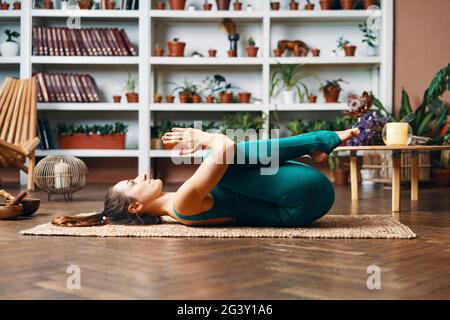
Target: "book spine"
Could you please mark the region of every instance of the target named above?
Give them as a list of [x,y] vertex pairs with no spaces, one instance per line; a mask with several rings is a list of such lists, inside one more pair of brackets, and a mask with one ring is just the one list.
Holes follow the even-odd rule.
[[118,29],[116,28],[114,28],[113,31],[115,35],[115,37],[119,45],[120,50],[121,52],[121,56],[125,56],[128,55],[125,43],[124,43],[120,33]]
[[71,102],[73,101],[72,98],[73,93],[70,86],[67,85],[66,78],[67,77],[66,73],[61,74],[60,72],[59,77],[59,79],[61,84],[64,95],[67,102]]
[[99,35],[101,38],[104,45],[105,51],[107,56],[111,56],[113,55],[111,45],[107,36],[104,28],[100,28],[102,29],[99,29]]
[[43,76],[45,80],[45,86],[46,90],[48,93],[48,100],[45,102],[55,102],[56,100],[56,95],[53,88],[52,83],[50,76],[51,75],[47,73],[43,73]]
[[41,102],[48,102],[50,101],[48,93],[45,82],[44,75],[40,72],[36,74],[40,88],[40,90],[42,94],[42,98]]
[[65,45],[64,45],[61,32],[62,31],[61,27],[57,27],[56,29],[57,37],[58,46],[59,50],[59,54],[60,56],[64,56],[65,55],[64,50]]
[[137,51],[133,45],[131,43],[127,35],[125,30],[121,28],[120,33],[126,45],[128,52],[128,54],[126,55],[137,56]]
[[44,130],[46,137],[48,149],[54,149],[54,146],[51,131],[49,123],[50,122],[46,119],[44,119]]
[[95,36],[95,34],[94,29],[91,28],[87,30],[88,34],[88,36],[90,39],[92,43],[94,50],[96,56],[100,56],[102,55],[100,45],[97,40]]
[[67,35],[66,32],[66,28],[60,28],[61,37],[62,41],[63,53],[64,56],[70,56],[70,52],[69,48]]
[[49,54],[50,56],[54,56],[57,54],[56,43],[56,36],[55,29],[50,27],[47,27],[48,40],[49,46]]
[[118,56],[120,55],[118,51],[118,46],[114,38],[114,36],[111,29],[106,29],[105,31],[106,35],[108,38],[111,44],[112,52],[113,52],[113,56]]
[[67,102],[66,99],[65,95],[64,88],[63,88],[59,78],[59,73],[55,73],[53,76],[55,82],[57,93],[58,91],[59,97],[59,101],[62,102]]
[[93,55],[93,51],[87,37],[87,35],[84,29],[82,29],[78,32],[80,32],[81,40],[81,42],[83,46],[86,50],[88,56],[92,56]]
[[81,93],[75,80],[73,74],[69,74],[68,76],[68,80],[70,83],[70,84],[74,91],[75,95],[75,102],[83,102],[83,97],[82,99]]
[[80,47],[77,35],[77,30],[71,29],[69,29],[69,30],[71,37],[73,46],[75,51],[75,55],[80,56],[82,55],[81,47]]
[[83,101],[86,102],[93,102],[93,98],[91,94],[88,92],[86,86],[85,88],[84,80],[82,76],[82,75],[77,74],[76,76],[75,74],[75,80],[83,98]]
[[90,91],[92,96],[93,96],[93,102],[99,102],[99,97],[97,93],[96,86],[94,82],[92,77],[89,75],[87,74],[83,76],[86,81],[88,90]]
[[42,27],[42,33],[43,37],[42,39],[43,51],[43,55],[48,56],[49,54],[49,44],[47,38],[48,38],[48,34],[47,29],[46,27]]
[[93,30],[95,37],[100,47],[101,48],[99,48],[102,55],[103,56],[108,56],[108,54],[107,47],[102,38],[100,35],[100,30],[97,28]]

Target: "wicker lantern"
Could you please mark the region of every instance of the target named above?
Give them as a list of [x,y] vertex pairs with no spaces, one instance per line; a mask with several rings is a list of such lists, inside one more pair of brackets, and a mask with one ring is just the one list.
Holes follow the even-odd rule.
[[47,156],[38,163],[35,169],[35,182],[38,187],[48,193],[48,202],[52,194],[63,194],[66,201],[72,200],[72,194],[75,192],[80,190],[86,186],[87,182],[86,178],[88,171],[86,164],[81,160],[77,158],[69,156]]

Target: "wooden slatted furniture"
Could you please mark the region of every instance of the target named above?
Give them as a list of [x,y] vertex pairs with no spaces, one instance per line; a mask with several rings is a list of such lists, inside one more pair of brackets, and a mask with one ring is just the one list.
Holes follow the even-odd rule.
[[27,173],[28,174],[27,187],[29,191],[34,191],[34,183],[33,176],[35,165],[35,150],[40,141],[37,135],[37,109],[36,82],[34,77],[30,79],[18,79],[7,77],[0,90],[0,164],[6,167],[14,167]]
[[351,200],[359,200],[358,179],[358,172],[357,151],[379,151],[383,150],[392,152],[392,164],[393,168],[392,175],[392,212],[400,212],[401,210],[400,184],[401,180],[401,155],[402,151],[407,151],[411,152],[411,201],[419,201],[419,168],[418,151],[450,150],[450,146],[343,146],[335,149],[335,151],[350,151],[350,169],[351,191]]

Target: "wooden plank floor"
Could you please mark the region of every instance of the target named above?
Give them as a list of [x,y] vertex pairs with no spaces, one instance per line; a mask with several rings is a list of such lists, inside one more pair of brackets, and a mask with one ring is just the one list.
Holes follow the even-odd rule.
[[[74,202],[67,204],[58,196],[48,203],[44,193],[36,193],[43,201],[40,211],[34,218],[15,221],[0,221],[0,299],[7,299],[226,299],[397,299],[410,298],[415,299],[450,298],[450,210],[449,189],[423,188],[420,203],[410,203],[407,189],[402,194],[404,210],[400,217],[401,222],[407,225],[418,235],[418,239],[408,240],[248,239],[176,238],[94,238],[20,236],[19,231],[48,221],[57,215],[100,210],[106,186],[93,185],[74,195]],[[390,214],[390,190],[363,185],[360,203],[351,203],[349,187],[336,187],[337,200],[330,214]],[[81,290],[66,289],[67,266],[75,264],[81,268]],[[381,267],[381,290],[369,290],[366,285],[367,269],[371,264]]]

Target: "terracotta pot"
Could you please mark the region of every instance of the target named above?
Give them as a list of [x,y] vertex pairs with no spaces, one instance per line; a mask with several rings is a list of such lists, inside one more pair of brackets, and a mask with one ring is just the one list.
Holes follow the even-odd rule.
[[311,3],[307,3],[306,5],[305,3],[304,10],[314,10],[315,6],[315,4]]
[[229,10],[230,4],[230,0],[216,0],[217,10]]
[[204,3],[203,6],[203,10],[207,11],[211,11],[212,9],[212,4],[210,3]]
[[349,171],[348,169],[336,168],[336,169],[334,172],[334,183],[337,185],[346,185],[348,184],[349,176]]
[[201,103],[201,97],[199,95],[195,95],[193,96],[192,97],[192,102],[195,103]]
[[20,10],[21,8],[21,3],[17,1],[13,3],[13,9],[16,10]]
[[9,8],[9,3],[4,2],[3,1],[0,5],[1,10],[8,10]]
[[139,99],[139,97],[138,93],[126,93],[126,95],[128,103],[138,103]]
[[161,103],[162,101],[162,96],[158,95],[154,97],[154,103]]
[[271,2],[271,10],[272,10],[276,11],[280,9],[280,2]]
[[160,10],[165,10],[165,4],[166,6],[165,2],[159,2],[155,3],[155,9]]
[[170,95],[166,96],[166,102],[169,103],[173,103],[175,99],[175,97]]
[[232,103],[233,101],[233,93],[231,92],[221,92],[219,95],[220,103]]
[[184,52],[186,44],[185,42],[175,41],[170,41],[168,42],[169,56],[172,57],[184,57]]
[[81,9],[91,9],[93,5],[93,0],[80,0],[79,3],[80,10]]
[[320,0],[319,2],[322,10],[330,10],[332,9],[332,5],[333,1],[331,0]]
[[317,96],[311,95],[313,96],[308,96],[307,98],[309,103],[316,103],[317,101]]
[[239,103],[246,103],[246,104],[250,103],[251,95],[251,93],[249,92],[241,92],[238,94],[239,98]]
[[114,1],[110,1],[106,2],[106,9],[110,10],[114,10],[116,7],[116,2]]
[[274,52],[274,56],[277,57],[281,57],[282,55],[282,50],[280,49],[274,49],[273,52]]
[[445,187],[450,186],[450,168],[433,168],[432,171],[435,183],[438,187]]
[[65,136],[62,135],[58,136],[59,148],[62,149],[125,149],[125,134],[102,135],[98,134],[93,134],[91,135],[79,133],[74,133],[76,134]]
[[114,103],[120,103],[122,98],[123,97],[119,95],[115,95],[114,97],[113,95],[113,99]]
[[179,96],[180,103],[192,103],[192,97],[191,93],[185,93],[181,92],[180,91]]
[[235,50],[228,50],[228,57],[237,57],[237,51]]
[[313,56],[316,57],[320,56],[320,49],[312,49],[312,51],[311,51]]
[[363,9],[367,10],[370,6],[372,6],[376,5],[376,0],[363,0],[362,5],[363,5]]
[[348,45],[344,46],[344,48],[345,56],[355,56],[355,52],[357,47],[353,45]]
[[294,56],[298,57],[302,56],[302,50],[300,46],[296,45],[294,48],[293,52],[294,54]]
[[154,56],[157,56],[162,57],[164,54],[164,49],[162,48],[156,48],[154,51]]
[[242,3],[240,2],[237,2],[233,3],[233,9],[236,11],[241,11],[242,9]]
[[163,149],[167,150],[171,150],[175,147],[177,143],[173,143],[167,144],[162,143],[162,145]]
[[247,56],[250,57],[257,57],[258,52],[259,48],[254,46],[252,47],[247,47]]
[[324,92],[324,96],[326,103],[336,103],[338,102],[341,89],[334,87],[330,87],[332,88],[325,89]]
[[185,10],[185,8],[186,0],[169,0],[169,3],[171,10]]
[[354,2],[354,0],[340,0],[340,5],[342,10],[353,10]]
[[214,103],[215,97],[210,95],[206,97],[206,103]]
[[213,49],[209,49],[211,50],[208,50],[209,57],[216,57],[217,50]]
[[299,6],[299,3],[297,2],[290,2],[289,5],[290,10],[294,11],[298,10]]
[[159,138],[151,138],[151,149],[157,150],[159,149],[163,149],[163,144],[161,139]]

